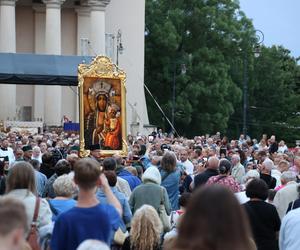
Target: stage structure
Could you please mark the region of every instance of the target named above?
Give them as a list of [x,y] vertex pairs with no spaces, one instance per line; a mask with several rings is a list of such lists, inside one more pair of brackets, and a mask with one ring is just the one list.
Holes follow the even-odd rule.
[[114,154],[127,155],[126,130],[126,91],[125,87],[126,75],[124,71],[120,69],[106,56],[98,56],[89,64],[80,64],[78,67],[78,77],[80,121],[80,156],[85,157],[89,155],[89,147],[94,144],[100,144],[101,154],[104,157],[112,156]]

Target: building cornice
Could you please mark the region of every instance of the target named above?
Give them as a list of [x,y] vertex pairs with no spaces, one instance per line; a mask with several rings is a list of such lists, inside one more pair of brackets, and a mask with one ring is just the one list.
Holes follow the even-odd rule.
[[32,6],[33,10],[37,13],[44,13],[46,9],[44,4],[33,4]]
[[91,7],[91,10],[96,10],[105,11],[106,6],[110,3],[111,0],[82,0],[81,3],[82,6],[87,6]]
[[44,3],[46,4],[46,8],[52,8],[57,9],[61,8],[61,5],[66,1],[64,0],[43,0],[43,4]]
[[15,6],[17,0],[0,0],[0,5],[3,6]]
[[87,6],[79,6],[81,7],[76,7],[75,10],[79,17],[80,16],[90,16],[90,12],[91,8]]

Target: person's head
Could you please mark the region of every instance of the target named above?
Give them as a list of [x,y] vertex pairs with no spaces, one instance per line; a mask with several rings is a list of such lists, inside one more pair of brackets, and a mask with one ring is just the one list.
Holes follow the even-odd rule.
[[273,161],[268,158],[266,158],[262,164],[261,171],[262,173],[267,174],[271,174],[272,169],[274,169],[274,165]]
[[219,159],[217,157],[213,156],[214,157],[210,157],[208,160],[207,164],[207,168],[217,170],[219,166]]
[[101,94],[97,96],[97,107],[100,112],[105,112],[107,104],[107,96],[105,94]]
[[127,166],[129,167],[125,167],[125,170],[129,172],[134,176],[138,176],[138,172],[136,168],[131,166]]
[[117,166],[117,164],[116,160],[112,157],[107,157],[109,158],[105,158],[103,162],[103,166],[104,170],[108,170],[115,171]]
[[36,158],[40,157],[41,153],[40,147],[36,146],[34,147],[33,147],[32,151],[32,155],[35,159]]
[[105,170],[104,173],[108,181],[110,187],[115,187],[117,182],[117,176],[115,172],[116,171],[109,170]]
[[9,141],[7,139],[3,139],[1,145],[1,147],[6,149],[9,145]]
[[282,140],[281,140],[278,145],[278,146],[282,147],[285,146],[285,142]]
[[180,158],[181,162],[185,162],[188,158],[188,154],[187,150],[184,149],[180,151]]
[[191,193],[186,192],[182,194],[181,195],[179,198],[179,207],[182,209],[186,209],[187,206],[191,198]]
[[71,165],[67,160],[63,159],[59,160],[56,164],[54,168],[55,172],[58,175],[56,176],[60,176],[64,174],[68,174],[71,170]]
[[296,176],[294,172],[290,171],[286,171],[284,172],[283,172],[280,178],[281,180],[281,182],[283,185],[287,184],[287,183],[292,181],[296,181]]
[[79,159],[78,155],[76,154],[69,154],[68,156],[67,154],[66,160],[70,163],[71,167],[72,171],[73,169],[75,164]]
[[60,176],[54,181],[53,186],[53,188],[56,196],[65,197],[70,198],[76,191],[76,186],[71,177],[66,174]]
[[115,160],[118,168],[119,167],[123,165],[123,160],[122,156],[118,154],[114,154],[113,156],[113,160],[114,158]]
[[24,237],[27,231],[27,217],[25,208],[24,204],[20,201],[12,198],[6,197],[0,197],[0,240],[2,249],[17,250],[21,250],[25,240]]
[[39,146],[40,146],[40,149],[42,153],[45,153],[47,150],[47,144],[45,142],[41,142]]
[[161,161],[162,157],[157,155],[155,155],[151,157],[151,163],[152,165],[159,166]]
[[269,143],[275,143],[276,140],[275,135],[273,135],[271,136],[269,141],[271,142]]
[[51,152],[45,152],[42,156],[42,160],[43,164],[50,165],[52,166],[54,161],[53,156]]
[[29,160],[29,162],[35,170],[39,171],[40,169],[40,165],[41,165],[39,161],[34,159],[30,159],[32,160]]
[[259,179],[260,177],[260,175],[258,171],[253,169],[254,170],[251,170],[247,171],[246,175],[243,178],[243,183],[247,184],[248,183],[252,180],[255,179]]
[[210,147],[208,151],[208,156],[211,157],[216,156],[216,148],[214,147]]
[[90,190],[95,189],[97,185],[98,187],[100,174],[102,173],[102,168],[99,163],[95,160],[89,158],[85,158],[78,161],[77,161],[74,167],[74,179],[75,183],[79,186],[79,189],[86,190]]
[[208,138],[207,141],[208,146],[214,145],[213,144],[213,139],[212,138]]
[[157,167],[151,166],[147,168],[142,177],[142,181],[145,183],[146,182],[150,182],[148,181],[155,183],[159,185],[161,184],[161,176],[159,170],[158,171]]
[[30,163],[22,161],[23,162],[19,162],[15,163],[8,173],[6,185],[6,193],[8,193],[13,190],[18,189],[26,189],[31,192],[35,194],[36,194],[37,189],[36,191],[35,175],[34,170]]
[[31,146],[23,146],[22,151],[23,149],[24,154],[24,158],[31,159],[33,153],[32,148]]
[[93,144],[95,145],[90,145],[89,150],[90,148],[90,155],[97,159],[100,159],[101,158],[101,154],[100,145],[98,144]]
[[78,156],[79,154],[80,149],[79,146],[75,145],[71,147],[70,148],[69,154],[74,154]]
[[177,162],[176,157],[174,153],[170,151],[169,151],[165,152],[165,153],[162,158],[161,164],[162,170],[163,168],[166,172],[170,173],[168,172],[173,172],[175,170]]
[[267,155],[266,151],[261,150],[261,151],[258,152],[257,155],[258,160],[262,162],[265,161],[266,157],[267,159]]
[[240,155],[238,154],[233,154],[231,158],[231,161],[233,165],[234,166],[240,163]]
[[24,153],[22,149],[20,148],[16,148],[14,152],[16,162],[17,161],[23,160]]
[[202,153],[202,148],[200,147],[198,147],[194,149],[193,154],[193,158],[197,159],[197,158],[201,157]]
[[104,242],[97,240],[95,240],[89,239],[84,241],[78,246],[77,250],[110,250],[110,247]]
[[232,165],[231,162],[226,159],[221,159],[219,162],[219,173],[225,175],[226,173],[226,175],[230,173]]
[[131,224],[130,239],[132,248],[136,250],[155,249],[159,247],[160,239],[161,234],[163,230],[162,224],[157,212],[152,206],[148,205],[144,205],[138,209],[135,213],[132,219]]
[[260,179],[253,179],[251,182],[250,181],[246,187],[246,196],[250,198],[251,199],[256,198],[254,199],[266,200],[268,196],[268,186],[264,180]]
[[247,250],[251,249],[251,243],[250,239],[251,235],[246,215],[233,193],[229,190],[219,185],[213,185],[197,189],[193,194],[180,223],[178,231],[178,235],[173,245],[170,249],[174,249],[178,250],[189,249],[193,250],[200,249],[210,249],[221,250],[225,249],[238,250]]

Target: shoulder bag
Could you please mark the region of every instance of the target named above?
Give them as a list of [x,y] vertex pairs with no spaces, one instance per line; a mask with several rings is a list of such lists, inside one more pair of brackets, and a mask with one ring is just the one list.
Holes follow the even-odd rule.
[[30,231],[28,236],[27,241],[30,246],[32,250],[41,250],[39,243],[39,235],[37,227],[37,220],[39,211],[40,203],[40,198],[38,197],[36,197],[35,207],[34,212],[33,219],[30,227]]
[[170,227],[170,222],[167,214],[166,211],[164,203],[164,191],[163,193],[164,189],[162,187],[161,190],[161,200],[159,210],[159,216],[163,225],[163,228],[164,232],[168,232],[169,231],[171,226]]

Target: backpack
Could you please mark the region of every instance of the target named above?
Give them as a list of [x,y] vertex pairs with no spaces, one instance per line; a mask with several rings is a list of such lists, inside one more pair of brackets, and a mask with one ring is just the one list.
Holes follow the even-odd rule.
[[33,219],[30,228],[29,234],[27,238],[27,241],[30,246],[32,250],[41,250],[39,243],[39,235],[37,227],[37,220],[39,211],[40,203],[40,198],[38,197],[36,197],[35,207],[34,212]]

